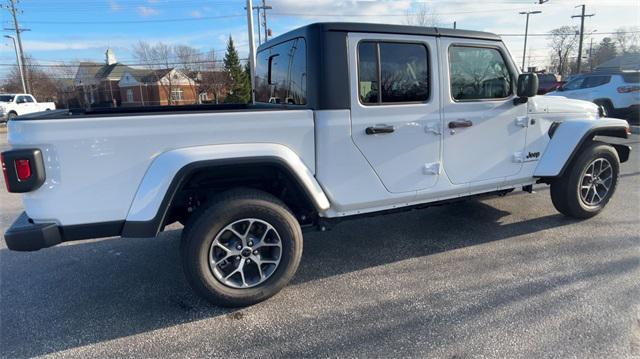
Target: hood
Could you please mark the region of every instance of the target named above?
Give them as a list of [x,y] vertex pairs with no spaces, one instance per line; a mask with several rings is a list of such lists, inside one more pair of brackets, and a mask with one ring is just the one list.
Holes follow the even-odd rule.
[[585,113],[598,115],[598,106],[593,103],[586,101],[566,98],[566,97],[555,95],[536,96],[529,99],[529,104],[530,112],[539,113],[539,112],[554,113],[568,113],[585,114]]

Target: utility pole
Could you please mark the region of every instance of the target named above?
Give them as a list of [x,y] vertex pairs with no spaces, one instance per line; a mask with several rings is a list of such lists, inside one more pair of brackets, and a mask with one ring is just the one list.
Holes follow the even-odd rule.
[[453,29],[456,29],[457,27],[457,21],[454,21],[453,24]]
[[262,6],[260,7],[263,11],[262,10],[263,18],[264,38],[266,43],[268,41],[269,31],[267,23],[267,10],[271,10],[272,8],[271,6],[267,6],[266,4],[266,0],[262,0]]
[[591,17],[595,15],[596,14],[593,14],[585,15],[585,4],[577,6],[575,7],[580,7],[582,8],[581,15],[575,15],[570,17],[573,18],[577,18],[577,17],[581,18],[580,35],[578,52],[577,63],[577,71],[578,75],[581,71],[582,53],[583,46],[584,30],[584,21],[585,17]]
[[27,93],[31,92],[27,69],[25,65],[25,60],[21,38],[21,32],[28,30],[26,29],[20,29],[18,24],[16,12],[17,12],[16,5],[17,0],[8,0],[8,5],[1,5],[11,13],[13,19],[14,25],[14,29],[16,33],[16,37],[18,45],[20,61],[19,67],[20,66],[23,74],[26,87]]
[[522,72],[525,72],[525,62],[526,58],[527,42],[528,32],[529,16],[533,14],[538,14],[542,12],[540,11],[531,11],[527,12],[519,12],[519,14],[522,14],[526,15],[525,35],[524,40],[524,45],[522,63]]
[[252,4],[252,0],[246,0],[247,22],[248,28],[249,50],[249,60],[251,90],[251,100],[255,105],[255,78],[256,56],[256,52],[254,38],[253,8]]
[[259,20],[260,20],[260,11],[261,7],[257,6],[252,7],[256,10],[256,18],[258,19],[257,26],[258,41],[258,45],[260,45],[262,44],[261,35],[261,24]]

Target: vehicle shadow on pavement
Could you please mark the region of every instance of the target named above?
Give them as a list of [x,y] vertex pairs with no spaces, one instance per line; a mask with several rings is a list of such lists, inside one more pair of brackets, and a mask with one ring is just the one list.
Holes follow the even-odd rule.
[[449,205],[418,210],[407,213],[401,213],[380,217],[370,217],[337,225],[332,231],[325,233],[310,233],[305,236],[305,246],[301,267],[293,283],[300,283],[403,260],[514,237],[561,226],[569,225],[578,221],[556,214],[504,224],[500,221],[510,213],[491,206],[480,201],[466,201]]
[[[15,357],[41,355],[232,313],[230,309],[213,307],[195,295],[187,285],[182,272],[179,254],[180,229],[163,233],[159,238],[141,239],[114,239],[72,243],[32,253],[16,253],[4,249],[0,251],[0,296],[1,302],[0,357]],[[470,201],[447,206],[385,216],[360,219],[340,224],[328,233],[306,233],[303,260],[293,285],[404,260],[508,238],[574,223],[559,214],[506,224],[501,223],[501,219],[510,214],[482,202]]]

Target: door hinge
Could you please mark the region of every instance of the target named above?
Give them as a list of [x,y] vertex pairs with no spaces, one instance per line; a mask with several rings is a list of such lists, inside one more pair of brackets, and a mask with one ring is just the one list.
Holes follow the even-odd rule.
[[435,123],[431,123],[426,126],[425,127],[425,132],[428,133],[432,133],[436,135],[440,135],[442,133],[440,124]]
[[440,162],[435,162],[433,163],[429,163],[425,164],[423,170],[424,174],[429,175],[439,175],[441,167]]
[[522,127],[528,127],[529,125],[529,117],[527,116],[518,116],[516,119],[516,125]]
[[524,156],[523,152],[515,152],[513,155],[513,162],[518,163],[523,163],[524,161]]

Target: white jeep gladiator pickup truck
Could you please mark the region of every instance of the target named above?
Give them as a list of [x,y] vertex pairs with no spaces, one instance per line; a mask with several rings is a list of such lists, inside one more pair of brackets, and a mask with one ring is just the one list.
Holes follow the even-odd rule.
[[195,291],[216,305],[241,306],[257,303],[277,293],[293,277],[302,256],[303,228],[324,230],[347,218],[418,208],[485,195],[502,195],[519,188],[531,192],[533,183],[549,183],[554,206],[565,215],[577,218],[593,217],[605,207],[616,189],[620,163],[628,160],[630,147],[604,142],[612,136],[626,138],[629,130],[625,120],[603,118],[597,105],[585,101],[537,96],[537,76],[520,73],[499,36],[489,33],[446,29],[373,24],[321,23],[299,28],[265,43],[257,51],[255,105],[225,105],[111,109],[75,114],[59,111],[20,117],[8,123],[10,149],[2,154],[3,169],[9,191],[23,193],[24,212],[4,234],[11,250],[32,251],[69,241],[102,237],[154,237],[172,222],[183,222],[181,253],[185,275]]
[[55,103],[51,102],[37,102],[33,96],[29,94],[0,94],[0,115],[1,121],[6,121],[16,117],[37,112],[55,110],[56,108]]

